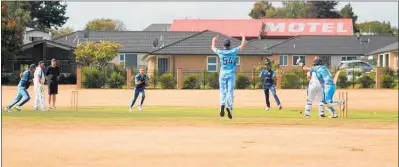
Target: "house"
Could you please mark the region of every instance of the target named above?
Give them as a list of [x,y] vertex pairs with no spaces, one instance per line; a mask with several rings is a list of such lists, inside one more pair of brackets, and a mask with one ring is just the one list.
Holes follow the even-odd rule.
[[[221,42],[227,38],[231,38],[226,35],[207,30],[195,34],[165,46],[154,51],[143,57],[143,59],[148,61],[148,72],[156,71],[160,74],[168,72],[175,74],[176,69],[181,69],[186,72],[201,72],[205,71],[210,72],[216,72],[220,69],[218,67],[220,63],[219,59],[215,53],[211,49],[211,39],[216,36],[220,36],[216,46],[221,46]],[[256,65],[267,57],[271,55],[271,54],[253,44],[248,43],[247,48],[239,53],[236,61],[237,71],[246,72],[251,73],[255,65]],[[241,41],[231,37],[232,47],[236,47],[240,45]]]
[[147,67],[147,61],[143,61],[142,58],[149,53],[156,49],[152,47],[152,43],[154,39],[159,39],[160,47],[165,46],[187,37],[197,33],[193,32],[180,32],[158,31],[118,31],[114,32],[100,31],[76,31],[74,33],[54,39],[53,41],[67,45],[72,47],[76,47],[80,43],[85,43],[89,41],[97,42],[101,40],[111,41],[122,44],[123,47],[119,50],[119,52],[111,62],[115,64],[119,64],[125,67],[136,69],[142,67]]
[[27,44],[34,41],[43,40],[51,40],[51,34],[50,32],[42,31],[44,30],[35,29],[27,27],[25,33],[24,32],[23,44]]
[[366,54],[367,55],[377,59],[377,66],[382,67],[389,67],[394,70],[398,70],[399,69],[398,66],[399,65],[398,60],[398,41],[396,40],[397,41],[374,50]]
[[297,36],[273,46],[268,49],[274,55],[270,58],[279,63],[282,68],[291,69],[297,65],[295,65],[296,59],[301,58],[301,60],[305,60],[305,65],[311,65],[315,56],[319,56],[328,67],[334,67],[341,61],[360,59],[367,61],[365,54],[376,49],[380,48],[393,42],[397,41],[397,36],[362,36],[363,43],[359,42],[362,41],[353,36]]

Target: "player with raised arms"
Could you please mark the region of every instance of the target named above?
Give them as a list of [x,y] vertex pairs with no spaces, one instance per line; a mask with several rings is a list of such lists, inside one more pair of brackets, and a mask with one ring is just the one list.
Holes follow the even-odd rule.
[[232,119],[232,115],[234,95],[235,82],[236,70],[236,58],[238,53],[243,50],[246,46],[246,42],[244,34],[241,33],[242,38],[241,45],[235,48],[231,49],[231,43],[230,39],[224,39],[222,45],[223,49],[217,49],[216,42],[219,36],[213,37],[211,47],[214,52],[218,55],[220,64],[221,64],[220,69],[219,78],[220,100],[220,117],[224,117],[225,113],[224,109],[227,101],[227,106],[226,111],[227,109],[228,118]]

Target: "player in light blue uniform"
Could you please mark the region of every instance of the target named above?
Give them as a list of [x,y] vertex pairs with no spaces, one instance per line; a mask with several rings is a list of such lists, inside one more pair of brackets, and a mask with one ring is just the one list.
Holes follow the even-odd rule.
[[227,106],[226,110],[229,118],[232,119],[232,115],[234,95],[235,82],[236,68],[236,57],[239,52],[244,49],[246,45],[245,37],[242,33],[242,38],[241,45],[235,48],[231,49],[231,41],[228,39],[223,40],[223,49],[216,49],[216,43],[218,36],[213,38],[211,47],[214,52],[219,56],[219,61],[221,65],[220,68],[219,78],[220,100],[220,117],[224,117],[225,113],[224,110],[227,101]]
[[343,100],[337,101],[333,100],[333,97],[336,90],[336,86],[332,78],[332,76],[327,67],[325,67],[320,59],[315,60],[314,66],[310,68],[309,67],[305,67],[303,63],[302,63],[299,58],[297,63],[305,70],[308,71],[315,72],[316,74],[317,79],[319,80],[323,87],[324,93],[324,103],[327,104],[327,108],[329,109],[332,114],[331,118],[337,118],[338,116],[333,106],[335,106],[339,104],[343,104],[344,102]]
[[[17,104],[14,108],[19,111],[22,109],[20,107],[30,100],[30,98],[29,94],[27,90],[29,88],[31,80],[32,80],[34,75],[33,74],[35,70],[36,66],[35,64],[31,64],[29,67],[29,69],[25,71],[21,74],[21,78],[18,85],[18,92],[16,97],[14,101],[6,107],[7,112],[11,112],[11,107],[12,107],[16,104]],[[16,103],[21,102],[18,104]],[[22,102],[21,100],[22,98]]]

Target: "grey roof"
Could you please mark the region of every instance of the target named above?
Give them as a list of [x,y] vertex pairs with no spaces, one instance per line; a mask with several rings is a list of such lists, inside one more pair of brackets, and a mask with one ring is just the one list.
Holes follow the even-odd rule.
[[169,31],[171,24],[152,24],[150,25],[143,30],[144,31]]
[[[216,54],[211,50],[211,42],[213,37],[220,35],[216,45],[220,47],[223,40],[227,38],[231,39],[231,47],[236,47],[241,44],[241,40],[229,37],[225,35],[207,30],[181,40],[166,46],[162,48],[150,53],[152,55],[212,55]],[[250,43],[247,43],[247,47],[238,54],[241,55],[269,55],[263,50]]]
[[248,43],[250,43],[256,46],[261,49],[265,49],[266,47],[266,49],[276,45],[285,41],[289,39],[254,39],[256,40],[252,40]]
[[53,39],[56,42],[65,44],[71,46],[75,47],[78,43],[85,43],[89,41],[97,41],[104,40],[116,42],[121,44],[124,46],[120,50],[120,52],[141,53],[149,53],[155,50],[152,46],[152,43],[155,38],[160,38],[162,37],[164,45],[165,46],[187,37],[197,34],[199,32],[172,32],[150,31],[121,31],[117,32],[95,31],[89,31],[89,36],[86,40],[84,37],[84,31],[78,31],[71,34],[57,38]]
[[390,44],[398,40],[398,36],[362,36],[362,39],[365,40],[370,39],[370,43],[366,44],[360,44],[360,41],[355,38],[357,37],[349,36],[299,36],[290,39],[286,41],[272,47],[267,50],[275,54],[302,54],[309,55],[313,54],[318,55],[363,55],[369,52],[382,47],[386,45]]
[[39,44],[45,43],[56,46],[65,48],[69,49],[73,49],[75,48],[74,46],[66,45],[65,44],[54,41],[52,41],[44,39],[45,40],[39,40],[28,43],[21,46],[21,50],[25,50]]
[[393,42],[395,43],[390,44],[378,49],[368,53],[367,55],[371,55],[380,53],[387,52],[395,50],[398,50],[398,45],[399,43],[397,42]]

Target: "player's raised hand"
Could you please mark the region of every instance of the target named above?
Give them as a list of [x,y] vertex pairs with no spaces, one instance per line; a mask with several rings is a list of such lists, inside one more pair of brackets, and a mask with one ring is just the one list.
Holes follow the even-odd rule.
[[219,36],[218,34],[215,38],[214,36],[212,40],[217,40]]

